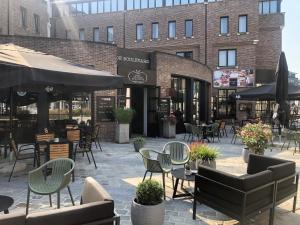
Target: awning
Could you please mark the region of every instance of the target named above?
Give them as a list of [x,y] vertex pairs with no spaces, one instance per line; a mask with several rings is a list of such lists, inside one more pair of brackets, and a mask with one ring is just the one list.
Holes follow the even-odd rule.
[[123,84],[123,77],[109,73],[110,72],[96,70],[90,67],[81,65],[61,58],[11,44],[0,45],[0,89],[4,89],[12,87],[22,88],[25,92],[26,90],[39,91],[38,88],[43,88],[48,85],[53,86],[57,89],[66,92],[73,92],[92,91],[104,89],[112,89],[121,88]]

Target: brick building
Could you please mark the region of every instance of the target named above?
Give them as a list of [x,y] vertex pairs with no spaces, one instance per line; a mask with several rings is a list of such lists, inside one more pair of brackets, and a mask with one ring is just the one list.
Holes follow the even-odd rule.
[[[146,52],[161,51],[192,59],[206,65],[214,71],[213,80],[212,105],[216,114],[220,118],[241,117],[246,114],[237,108],[235,102],[231,102],[229,98],[230,93],[259,84],[268,83],[274,79],[274,72],[282,46],[282,29],[284,25],[284,15],[281,11],[281,0],[125,0],[52,0],[51,36],[66,39],[75,39],[113,43],[122,48],[141,50]],[[175,66],[175,62],[170,62],[169,66]],[[173,83],[169,82],[172,88]]]
[[0,0],[0,7],[1,11],[0,16],[0,35],[15,35],[34,36],[38,36],[47,37],[48,29],[49,18],[47,10],[47,4],[45,0],[28,0],[24,1],[16,0]]

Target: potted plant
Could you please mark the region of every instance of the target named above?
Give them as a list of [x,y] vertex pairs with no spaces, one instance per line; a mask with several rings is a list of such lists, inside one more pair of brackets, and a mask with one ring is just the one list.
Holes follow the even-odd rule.
[[191,149],[190,156],[190,167],[193,169],[198,169],[198,166],[201,165],[207,166],[215,169],[216,167],[216,161],[215,161],[219,154],[217,150],[215,148],[211,147],[204,143],[200,142],[193,142],[190,146],[190,151]]
[[117,119],[116,134],[116,142],[119,143],[128,143],[129,141],[129,125],[131,122],[134,114],[134,110],[129,108],[118,108],[114,110],[114,114],[116,121]]
[[168,138],[175,138],[176,134],[176,121],[177,123],[176,117],[172,114],[169,116],[165,116],[162,118],[163,122],[163,137]]
[[136,198],[132,201],[131,210],[131,219],[133,225],[163,225],[164,223],[165,207],[163,199],[163,189],[161,185],[156,181],[150,180],[146,180],[138,185],[136,191]]
[[134,138],[133,145],[134,143],[134,148],[136,152],[139,152],[140,149],[144,147],[145,141],[145,139],[143,137],[139,136],[139,137]]
[[252,124],[248,124],[241,128],[238,135],[240,136],[243,142],[247,147],[243,149],[242,155],[245,162],[248,163],[249,155],[251,153],[263,155],[264,154],[264,150],[267,148],[268,144],[272,137],[272,131],[270,126],[262,123],[263,122],[257,122],[259,123]]

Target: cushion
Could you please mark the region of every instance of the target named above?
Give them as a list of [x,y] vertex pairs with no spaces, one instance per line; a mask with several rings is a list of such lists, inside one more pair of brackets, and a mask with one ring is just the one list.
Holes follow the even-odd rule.
[[4,214],[0,216],[0,225],[25,225],[25,220],[26,216],[25,213],[12,213],[8,214]]
[[91,177],[87,177],[84,184],[83,191],[81,197],[82,204],[84,204],[99,201],[113,201],[113,200],[109,193],[104,189],[102,185],[97,182],[96,180]]
[[286,162],[284,163],[272,166],[269,166],[267,169],[272,171],[273,172],[273,176],[272,174],[274,180],[279,180],[288,176],[295,174],[296,170],[296,166],[295,162]]

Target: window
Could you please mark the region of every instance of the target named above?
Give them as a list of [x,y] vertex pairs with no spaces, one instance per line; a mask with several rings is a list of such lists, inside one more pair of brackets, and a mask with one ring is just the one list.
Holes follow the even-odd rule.
[[39,34],[40,32],[40,19],[39,15],[34,14],[34,27],[35,33]]
[[137,24],[136,27],[136,40],[140,41],[144,39],[144,31],[143,24]]
[[172,6],[173,4],[173,0],[166,0],[166,4],[165,2],[166,6]]
[[149,8],[155,8],[155,0],[149,0]]
[[260,1],[259,4],[259,13],[262,14],[270,14],[279,12],[279,2],[276,0],[267,0],[265,1]]
[[65,39],[69,39],[69,35],[70,31],[69,30],[65,30]]
[[124,0],[118,0],[118,11],[123,11],[124,9]]
[[191,51],[188,51],[184,52],[176,52],[176,55],[179,56],[186,58],[188,58],[192,59],[193,57],[193,52]]
[[221,17],[220,20],[220,34],[228,34],[229,32],[229,17],[227,16],[223,17]]
[[185,23],[185,37],[188,37],[189,38],[193,36],[193,20],[186,20]]
[[82,4],[82,11],[83,15],[88,15],[89,13],[89,4],[90,3],[86,2]]
[[110,4],[110,0],[104,0],[104,12],[110,12],[111,11]]
[[96,1],[92,1],[91,4],[91,14],[95,14],[98,13],[98,2]]
[[189,4],[189,0],[181,0],[181,5],[188,4]]
[[23,7],[20,8],[21,12],[21,23],[23,28],[26,28],[27,26],[27,10]]
[[99,1],[98,4],[98,13],[103,13],[104,11],[104,1]]
[[172,0],[174,1],[174,5],[180,5],[180,0]]
[[159,24],[157,23],[152,23],[152,33],[151,38],[154,39],[158,39],[159,37]]
[[219,67],[229,67],[236,66],[236,50],[234,49],[232,50],[219,50]]
[[218,110],[217,115],[219,119],[226,118],[235,118],[236,112],[236,104],[234,101],[230,101],[230,98],[231,94],[235,93],[237,91],[233,89],[219,89],[218,92]]
[[140,2],[141,4],[140,0],[134,0],[134,9],[140,9]]
[[155,8],[156,6],[156,8],[164,6],[163,5],[163,4],[162,0],[156,0]]
[[243,15],[239,16],[239,25],[238,32],[240,33],[244,33],[248,32],[248,26],[247,28],[248,24],[248,20],[247,15]]
[[93,41],[95,42],[99,42],[100,40],[100,32],[99,28],[93,28]]
[[85,39],[85,30],[84,29],[80,29],[79,32],[79,40],[84,41]]
[[77,3],[76,6],[76,15],[82,15],[82,3]]
[[107,42],[113,42],[113,28],[114,27],[111,26],[107,27]]
[[148,1],[146,0],[141,0],[141,9],[149,8],[148,7]]
[[70,4],[70,12],[72,15],[76,15],[77,11],[76,4],[74,3],[72,4]]
[[116,12],[117,10],[117,0],[111,0],[111,10],[112,12]]
[[176,36],[176,22],[174,21],[170,21],[168,24],[168,37],[171,38],[175,38]]
[[127,10],[133,10],[134,8],[134,0],[127,0]]

